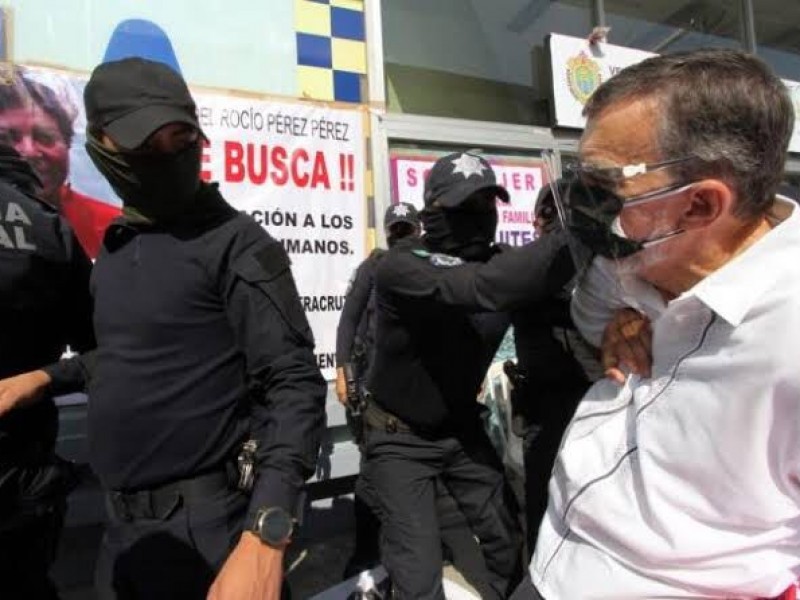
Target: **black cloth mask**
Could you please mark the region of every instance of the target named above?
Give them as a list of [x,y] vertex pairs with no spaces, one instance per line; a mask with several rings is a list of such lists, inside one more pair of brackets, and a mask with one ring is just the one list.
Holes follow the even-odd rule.
[[598,255],[612,259],[621,259],[632,255],[648,247],[664,241],[682,233],[681,228],[644,240],[633,240],[624,235],[618,218],[624,205],[666,199],[685,188],[687,184],[680,184],[637,198],[625,200],[608,190],[599,186],[587,185],[576,179],[566,188],[564,207],[568,230],[581,242]]
[[38,195],[42,189],[41,181],[29,163],[18,154],[12,147],[0,145],[0,179],[12,185],[25,194],[32,196]]
[[622,201],[617,196],[599,188],[595,189],[574,181],[568,188],[565,195],[568,230],[594,253],[607,258],[616,259],[627,257],[639,251],[643,248],[641,243],[620,236],[612,232],[612,226],[622,209]]
[[398,222],[389,227],[386,232],[387,236],[387,245],[391,248],[400,240],[412,236],[418,237],[418,227],[411,223],[405,222]]
[[89,157],[123,202],[125,208],[131,208],[145,218],[157,223],[166,223],[178,221],[192,209],[192,204],[200,187],[201,147],[199,141],[174,154],[144,154],[114,151],[102,145],[97,139],[88,134],[86,148]]
[[488,259],[491,255],[498,219],[496,210],[482,211],[470,211],[454,209],[428,208],[419,213],[425,230],[425,243],[432,250],[459,257],[468,261],[480,261]]

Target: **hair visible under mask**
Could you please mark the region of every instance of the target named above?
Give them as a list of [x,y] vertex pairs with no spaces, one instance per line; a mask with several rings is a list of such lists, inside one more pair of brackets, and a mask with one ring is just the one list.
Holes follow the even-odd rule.
[[87,134],[86,150],[92,161],[120,198],[126,209],[131,209],[144,218],[157,223],[170,223],[178,221],[192,209],[192,204],[200,187],[201,147],[198,141],[173,154],[141,154],[111,150],[103,145],[92,134]]

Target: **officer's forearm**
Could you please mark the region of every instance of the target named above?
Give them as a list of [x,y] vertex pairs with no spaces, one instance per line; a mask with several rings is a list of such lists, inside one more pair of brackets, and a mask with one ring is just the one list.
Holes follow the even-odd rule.
[[0,417],[8,412],[39,400],[45,393],[50,383],[50,376],[42,370],[37,370],[0,380]]
[[327,386],[314,362],[314,358],[310,348],[297,348],[283,354],[270,365],[269,374],[263,379],[264,399],[255,403],[251,412],[251,436],[258,441],[256,480],[251,499],[248,520],[254,518],[257,510],[266,507],[278,506],[290,512],[295,510],[298,495],[306,478],[314,472],[321,438],[325,428],[325,402]]
[[573,276],[574,269],[565,237],[561,234],[550,234],[525,246],[500,252],[486,263],[472,263],[442,271],[436,282],[436,298],[439,302],[475,311],[499,311],[512,310],[533,302],[538,302],[561,290]]

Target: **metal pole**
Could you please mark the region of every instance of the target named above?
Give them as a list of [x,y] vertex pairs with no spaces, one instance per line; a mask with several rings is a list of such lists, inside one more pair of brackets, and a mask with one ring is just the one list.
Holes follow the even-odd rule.
[[594,27],[606,27],[606,16],[605,11],[604,0],[592,0],[593,24]]
[[740,16],[742,27],[742,36],[744,44],[744,49],[748,52],[754,54],[757,52],[756,34],[754,17],[753,4],[752,0],[740,0]]
[[367,252],[376,246],[385,247],[386,242],[383,228],[382,217],[386,209],[390,204],[389,142],[383,117],[386,112],[386,79],[384,67],[384,53],[381,0],[366,0],[364,4],[367,39],[367,62],[368,74],[370,143],[368,148],[372,181],[372,196],[367,198],[368,207],[367,216]]

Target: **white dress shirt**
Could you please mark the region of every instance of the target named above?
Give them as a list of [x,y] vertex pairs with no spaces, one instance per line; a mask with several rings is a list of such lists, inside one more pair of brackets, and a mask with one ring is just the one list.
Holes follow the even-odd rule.
[[623,387],[604,379],[594,385],[583,400],[564,438],[550,484],[550,500],[530,567],[533,583],[547,600],[706,598],[753,598],[777,596],[800,576],[800,213],[790,201],[777,200],[771,215],[774,227],[754,245],[667,305],[651,286],[629,277],[621,281],[616,302],[597,303],[608,290],[609,264],[596,264],[575,299],[576,324],[596,341],[612,307],[626,303],[640,307],[653,319],[653,362],[651,379],[630,376]]

